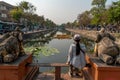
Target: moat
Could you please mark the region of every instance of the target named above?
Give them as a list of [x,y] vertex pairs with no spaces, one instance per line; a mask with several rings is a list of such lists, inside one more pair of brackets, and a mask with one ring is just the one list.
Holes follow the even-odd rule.
[[[37,38],[33,37],[35,38],[28,40],[27,41],[24,46],[25,47],[29,48],[30,47],[34,48],[35,47],[39,47],[41,46],[45,48],[48,47],[46,48],[50,47],[52,49],[53,47],[56,51],[57,49],[57,52],[49,53],[49,50],[47,54],[47,51],[46,54],[42,53],[44,54],[38,53],[38,54],[34,56],[34,58],[33,62],[44,63],[66,63],[67,59],[68,51],[70,44],[73,43],[73,39],[72,38],[74,34],[75,33],[73,33],[66,31],[55,31],[53,32],[48,33],[44,35],[42,35],[42,34],[36,37]],[[83,38],[82,37],[81,44],[82,48],[86,50],[86,52],[90,52],[91,51],[92,53],[93,49],[93,45],[94,46],[93,42],[87,39]],[[40,68],[40,72],[42,71],[53,72],[54,70],[54,68],[48,67],[49,68],[43,67],[45,68]],[[69,37],[60,37],[62,38],[58,37],[57,39],[56,35],[69,35]],[[68,71],[68,68],[62,68],[62,72],[64,72]]]

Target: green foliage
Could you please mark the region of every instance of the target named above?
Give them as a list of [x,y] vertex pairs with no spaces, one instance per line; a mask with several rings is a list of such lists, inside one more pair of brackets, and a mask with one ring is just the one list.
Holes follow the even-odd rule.
[[44,24],[47,28],[51,28],[55,26],[55,23],[48,19],[46,19],[44,23]]
[[99,13],[99,9],[97,7],[93,7],[90,11],[90,13],[94,16],[98,14]]
[[83,13],[78,15],[78,21],[80,26],[85,26],[89,25],[91,21],[91,17],[89,11],[87,11],[83,12]]
[[29,3],[25,1],[20,1],[22,2],[18,5],[23,9],[24,9],[28,10],[29,8],[28,3],[29,5]]
[[98,24],[103,25],[108,24],[109,23],[108,16],[109,18],[108,11],[109,10],[104,11],[103,13],[94,15],[94,17],[92,19],[91,24],[98,25]]
[[53,55],[56,53],[59,53],[59,51],[55,48],[45,46],[41,47],[43,46],[39,47],[33,47],[25,48],[25,51],[28,52],[32,52],[34,56],[38,57],[39,59],[40,55],[41,54],[42,54],[46,56]]
[[104,13],[106,9],[105,10],[105,6],[106,0],[93,0],[92,3],[92,5],[95,5],[90,11],[93,16],[91,23],[92,24],[98,25],[99,24],[103,25],[105,22],[103,21],[107,19],[104,19],[107,17],[103,15],[107,15]]
[[22,9],[18,8],[11,10],[10,13],[13,18],[14,19],[18,21],[21,17],[23,13]]
[[105,4],[107,0],[93,0],[92,3],[92,5],[95,5],[100,8],[105,8]]
[[36,10],[35,6],[30,3],[25,1],[21,1],[19,4],[19,7],[25,12],[29,13],[33,13],[35,10],[36,12]]
[[95,15],[97,16],[94,16],[91,22],[91,24],[97,25],[97,23],[98,25],[100,20],[99,15]]
[[78,27],[79,27],[79,24],[77,20],[76,19],[73,23],[73,26]]
[[120,21],[120,1],[116,2],[113,2],[113,4],[109,10],[109,21],[113,23],[115,22],[119,23]]
[[103,26],[104,25],[109,23],[109,18],[108,20],[109,16],[109,12],[110,11],[106,10],[102,13],[101,14],[101,18],[100,22]]
[[[79,26],[85,26],[89,24],[99,25],[103,25],[104,26],[108,24],[115,24],[120,25],[120,0],[118,0],[115,2],[113,2],[111,6],[108,7],[110,8],[106,8],[105,5],[107,0],[92,0],[92,3],[93,7],[90,11],[86,11],[80,14],[79,14],[77,19],[78,19]],[[71,26],[71,24],[68,25]]]

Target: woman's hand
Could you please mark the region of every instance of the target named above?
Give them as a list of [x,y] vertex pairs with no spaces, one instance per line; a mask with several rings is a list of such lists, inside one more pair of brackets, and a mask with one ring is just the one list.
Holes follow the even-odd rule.
[[66,62],[67,65],[71,64],[69,63],[71,62]]

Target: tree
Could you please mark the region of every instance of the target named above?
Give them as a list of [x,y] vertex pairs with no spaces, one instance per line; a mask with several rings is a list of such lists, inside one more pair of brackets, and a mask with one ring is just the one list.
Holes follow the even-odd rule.
[[45,23],[46,28],[54,28],[56,26],[55,23],[48,19],[46,19],[44,25]]
[[32,17],[35,11],[36,11],[36,7],[30,3],[25,1],[21,1],[18,6],[18,7],[22,9],[24,13],[23,14],[22,19],[23,17],[24,24],[28,30],[30,29],[32,25],[31,24],[35,23],[31,21],[34,21],[32,19],[34,18]]
[[18,21],[18,23],[21,17],[22,17],[23,11],[23,10],[17,7],[16,8],[10,11],[10,13],[13,19]]
[[44,23],[45,21],[44,16],[39,16],[39,21],[42,27],[44,27]]
[[90,11],[87,11],[83,12],[83,13],[78,15],[77,20],[78,18],[78,22],[80,26],[85,26],[89,25],[91,21],[91,17],[92,17],[90,13],[88,12]]
[[79,22],[76,20],[71,24],[75,27],[79,27]]
[[113,2],[113,3],[109,10],[109,20],[110,22],[120,24],[120,0],[117,2]]
[[101,8],[105,8],[105,4],[107,0],[93,0],[92,3],[92,5],[96,5],[96,7]]
[[67,22],[65,26],[67,28],[72,28],[72,25],[71,24],[73,23]]
[[107,0],[93,0],[92,3],[93,7],[94,6],[90,11],[93,17],[91,23],[92,24],[96,25],[101,24],[102,25],[103,24],[102,19],[103,21],[103,13],[104,13],[106,9],[105,8],[105,4]]
[[32,13],[30,14],[34,13],[35,10],[36,12],[36,7],[30,3],[25,1],[21,1],[19,4],[19,7],[26,13]]
[[31,30],[29,29],[34,29],[34,25],[35,26],[39,27],[40,30],[41,26],[44,27],[45,24],[50,27],[53,26],[57,25],[56,24],[50,20],[48,19],[49,20],[45,20],[44,16],[40,16],[34,13],[36,11],[36,7],[30,3],[25,1],[21,1],[16,8],[10,11],[11,12],[11,16],[14,17],[12,18],[20,22],[27,27],[25,28],[27,29]]
[[99,23],[104,26],[109,23],[109,18],[108,20],[109,16],[109,10],[106,9],[102,14],[101,12],[100,18],[100,22]]
[[18,21],[20,21],[20,18],[28,19],[31,20],[29,19],[36,9],[31,3],[25,1],[21,1],[17,7],[10,11],[10,13],[13,18],[14,19]]

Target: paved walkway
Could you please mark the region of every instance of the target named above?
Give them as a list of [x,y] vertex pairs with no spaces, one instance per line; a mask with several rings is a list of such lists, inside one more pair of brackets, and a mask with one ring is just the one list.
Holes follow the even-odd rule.
[[[36,79],[34,80],[54,80],[55,79],[54,75],[56,74],[52,73],[49,73],[45,72],[43,73],[39,73]],[[84,77],[82,76],[78,76],[80,77],[76,76],[70,77],[66,72],[65,74],[61,74],[61,80],[84,80]]]
[[[75,76],[71,77],[67,74],[69,73],[62,73],[61,75],[61,79],[59,80],[93,80],[91,76],[88,71],[88,67],[85,67],[82,72],[83,73],[79,73],[80,76]],[[55,80],[55,76],[54,78],[55,74],[54,73],[42,72],[44,73],[39,73],[35,79],[33,80]]]

